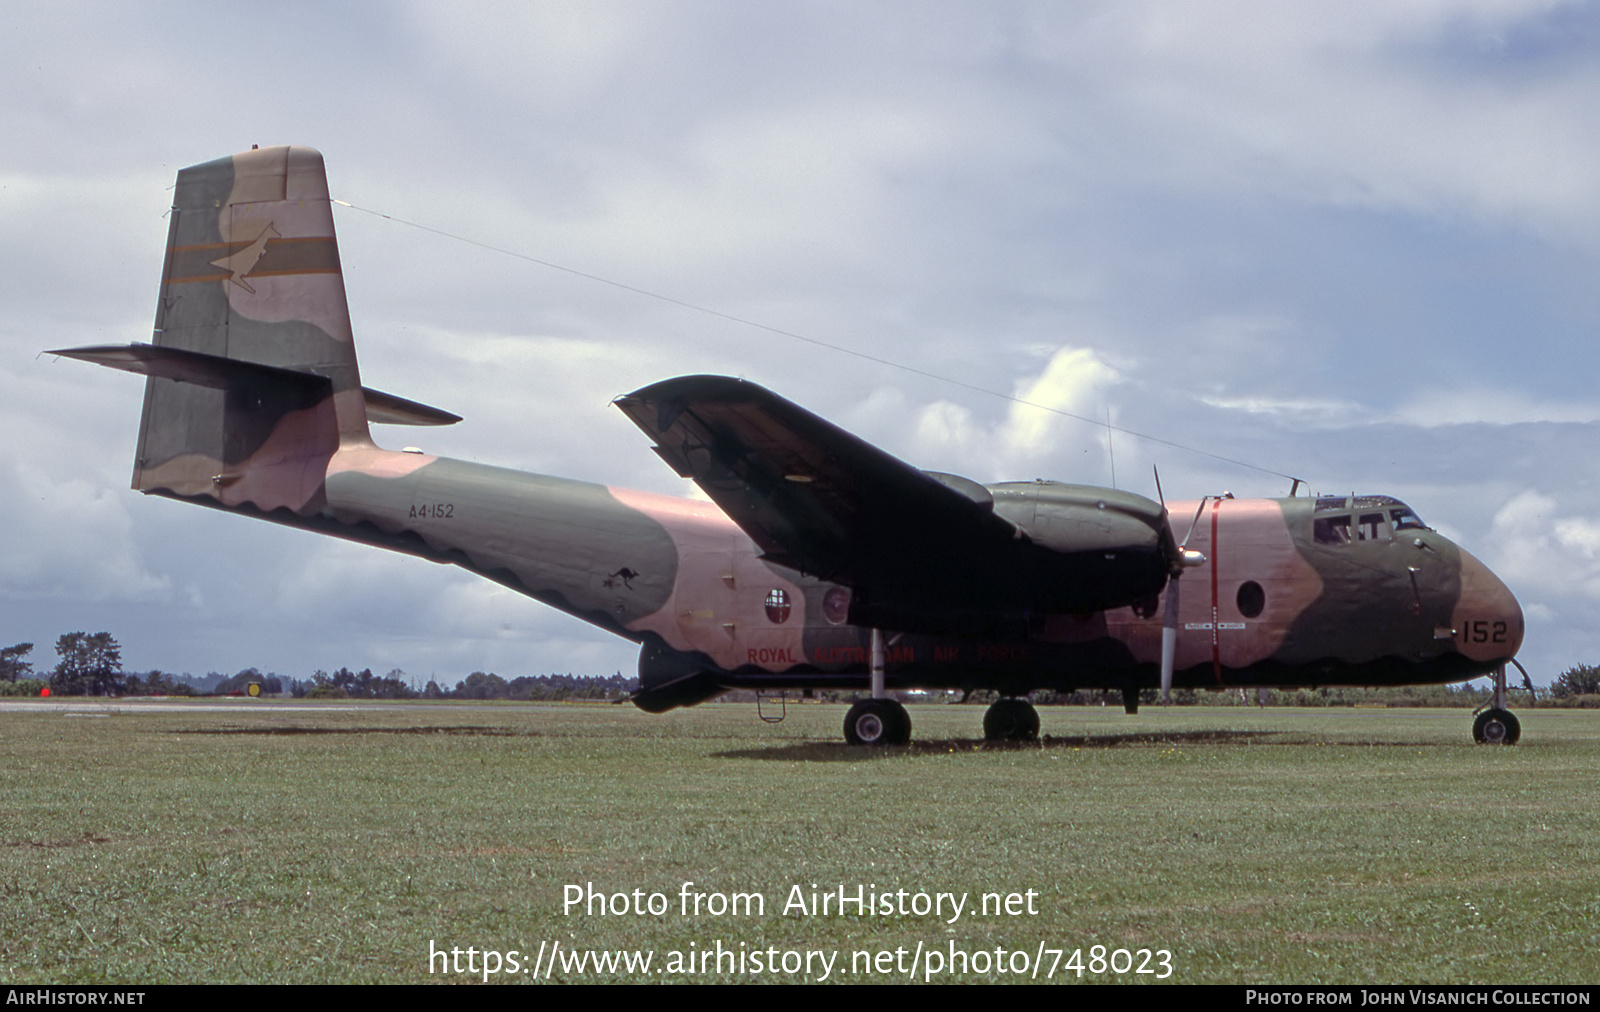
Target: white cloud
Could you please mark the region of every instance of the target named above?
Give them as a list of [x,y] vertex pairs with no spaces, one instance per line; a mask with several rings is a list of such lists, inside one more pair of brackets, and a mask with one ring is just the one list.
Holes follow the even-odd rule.
[[1262,396],[1234,397],[1207,396],[1200,398],[1202,403],[1221,409],[1268,417],[1277,422],[1298,426],[1333,428],[1370,422],[1373,418],[1371,409],[1357,402],[1328,399],[1305,398],[1299,399]]
[[[1102,73],[1114,106],[1159,138],[1169,155],[1148,161],[1145,171],[1174,185],[1267,189],[1308,200],[1454,216],[1462,212],[1502,223],[1534,226],[1572,241],[1590,243],[1600,212],[1600,147],[1580,111],[1596,95],[1600,77],[1589,62],[1528,75],[1496,65],[1493,41],[1558,14],[1564,5],[1538,0],[1523,3],[1346,4],[1335,19],[1318,9],[1253,0],[1241,3],[1120,5],[1089,38],[1100,50],[1089,54],[1076,38],[1058,36],[1054,59],[1086,54]],[[1461,46],[1480,57],[1468,68],[1449,58]]]
[[15,459],[0,475],[0,497],[10,504],[5,537],[0,540],[0,595],[12,600],[161,602],[171,597],[171,582],[150,570],[135,544],[123,489],[80,478],[60,480]]
[[425,2],[405,5],[406,15],[419,40],[432,55],[436,70],[471,75],[485,88],[516,93],[521,100],[556,108],[576,106],[650,58],[658,41],[672,34],[674,15],[667,5],[595,5],[575,0],[555,0],[534,4],[507,1],[444,5]]
[[[1093,350],[1086,348],[1061,348],[1052,355],[1044,370],[1037,378],[1017,385],[1017,398],[1024,402],[1011,405],[999,448],[1001,458],[1038,457],[1063,439],[1066,423],[1073,421],[1063,418],[1061,412],[1088,417],[1094,413],[1107,389],[1118,381],[1120,375]],[[1074,436],[1081,434],[1081,423],[1073,423]]]
[[1567,515],[1555,497],[1530,488],[1514,496],[1493,517],[1489,557],[1495,570],[1510,584],[1536,588],[1539,597],[1568,604],[1573,594],[1591,599],[1600,598],[1600,519],[1579,515]]
[[1393,413],[1397,421],[1424,427],[1477,423],[1504,425],[1532,422],[1589,422],[1600,420],[1600,404],[1575,403],[1532,397],[1517,391],[1473,384],[1448,390],[1422,388],[1414,393],[1412,399]]
[[[1121,374],[1091,349],[1066,347],[1051,350],[1039,374],[1015,383],[1014,401],[990,401],[985,407],[1004,404],[1003,414],[983,418],[964,405],[946,400],[933,401],[910,413],[912,463],[932,469],[957,471],[981,481],[1011,480],[1064,474],[1081,481],[1086,471],[1099,476],[1105,469],[1105,429],[1094,424],[1110,404],[1108,390],[1121,381]],[[1086,453],[1092,457],[1092,466],[1077,459]]]

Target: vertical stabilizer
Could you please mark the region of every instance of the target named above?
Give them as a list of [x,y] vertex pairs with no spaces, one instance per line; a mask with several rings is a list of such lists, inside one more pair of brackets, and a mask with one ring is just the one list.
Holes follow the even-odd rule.
[[155,346],[272,369],[211,370],[228,381],[208,384],[150,375],[132,481],[137,490],[216,498],[228,506],[249,503],[268,511],[285,507],[303,514],[319,509],[327,461],[340,447],[370,443],[322,156],[308,147],[278,147],[251,151],[180,170],[177,178],[154,335]]

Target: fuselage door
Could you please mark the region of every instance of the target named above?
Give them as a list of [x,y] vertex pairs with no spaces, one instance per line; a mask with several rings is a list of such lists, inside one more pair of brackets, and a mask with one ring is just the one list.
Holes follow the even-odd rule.
[[721,667],[732,667],[737,654],[738,622],[735,613],[736,595],[739,583],[734,551],[707,549],[698,552],[686,553],[680,559],[679,590],[675,600],[677,625],[691,648],[707,654]]

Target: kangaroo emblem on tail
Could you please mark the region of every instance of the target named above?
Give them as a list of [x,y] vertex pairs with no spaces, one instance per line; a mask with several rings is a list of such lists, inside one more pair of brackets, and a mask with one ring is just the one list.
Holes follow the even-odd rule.
[[264,254],[269,239],[281,238],[280,234],[270,222],[260,235],[246,247],[223,258],[210,262],[212,266],[216,266],[230,272],[232,281],[255,295],[255,290],[245,279],[255,267],[259,260]]

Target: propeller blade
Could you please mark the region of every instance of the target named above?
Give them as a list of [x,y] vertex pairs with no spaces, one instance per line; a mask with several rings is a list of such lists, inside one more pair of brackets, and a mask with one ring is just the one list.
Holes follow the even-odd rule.
[[1163,623],[1160,674],[1161,700],[1164,704],[1171,703],[1170,694],[1173,678],[1178,627],[1181,580],[1175,574],[1168,582]]

